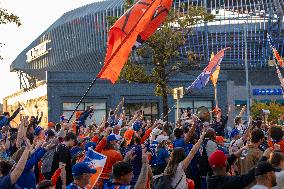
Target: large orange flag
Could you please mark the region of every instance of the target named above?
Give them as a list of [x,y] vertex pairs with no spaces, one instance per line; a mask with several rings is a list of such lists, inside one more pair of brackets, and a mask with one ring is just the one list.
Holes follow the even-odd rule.
[[104,65],[102,69],[98,75],[99,78],[108,79],[114,84],[118,78],[123,67],[128,58],[130,52],[136,40],[138,35],[144,30],[151,20],[157,8],[160,4],[162,0],[140,0],[130,9],[119,18],[111,28],[109,32],[108,42],[108,46]]

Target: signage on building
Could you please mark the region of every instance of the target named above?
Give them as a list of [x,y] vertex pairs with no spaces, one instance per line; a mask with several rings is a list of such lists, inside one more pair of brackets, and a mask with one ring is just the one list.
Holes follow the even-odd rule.
[[255,96],[262,95],[281,95],[283,94],[283,90],[281,88],[267,89],[263,88],[259,89],[261,88],[255,88],[257,89],[253,89],[253,95],[257,95]]
[[49,41],[51,40],[46,40],[48,41],[45,41],[41,43],[35,47],[30,50],[26,53],[27,57],[26,61],[29,62],[30,62],[48,53],[47,43],[51,42]]

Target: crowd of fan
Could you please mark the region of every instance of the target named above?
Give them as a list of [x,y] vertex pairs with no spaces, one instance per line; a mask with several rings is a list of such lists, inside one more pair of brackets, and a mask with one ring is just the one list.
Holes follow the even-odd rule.
[[[48,129],[40,126],[42,114],[35,117],[21,116],[18,128],[11,128],[10,123],[20,111],[19,107],[11,117],[6,111],[0,118],[1,137],[0,154],[0,189],[7,189],[20,188],[25,189],[48,189],[55,188],[80,189],[86,187],[89,182],[91,175],[98,171],[83,162],[86,151],[91,148],[107,157],[106,163],[99,179],[94,188],[115,189],[126,189],[130,188],[141,189],[165,189],[169,188],[182,189],[234,189],[251,188],[255,189],[284,188],[284,148],[283,131],[280,125],[268,125],[259,118],[255,120],[250,119],[248,124],[241,119],[246,107],[241,110],[240,115],[236,117],[234,126],[227,125],[228,116],[224,115],[219,107],[213,111],[214,118],[211,123],[201,120],[192,113],[190,108],[183,112],[175,126],[160,120],[153,121],[144,119],[142,111],[137,111],[127,122],[122,101],[115,110],[110,112],[108,118],[104,117],[100,124],[86,125],[86,119],[92,117],[96,109],[92,106],[83,112],[76,112],[76,120],[71,123],[62,115],[58,123],[48,122]],[[234,128],[227,132],[228,127]]]

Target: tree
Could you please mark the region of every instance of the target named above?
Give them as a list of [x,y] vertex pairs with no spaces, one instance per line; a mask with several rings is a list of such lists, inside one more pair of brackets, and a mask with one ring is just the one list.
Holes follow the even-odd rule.
[[[15,23],[18,27],[22,25],[21,24],[19,17],[12,13],[9,13],[6,9],[0,8],[0,25],[12,23]],[[4,44],[0,42],[0,48],[3,47]],[[2,58],[0,54],[0,60],[4,59]]]
[[[129,82],[150,83],[155,84],[155,94],[158,96],[162,96],[163,102],[163,115],[167,115],[168,109],[168,96],[171,92],[171,88],[169,86],[170,79],[178,73],[186,72],[199,67],[198,64],[203,57],[199,57],[190,51],[182,54],[179,49],[184,46],[187,40],[187,36],[191,34],[192,27],[199,23],[212,21],[215,17],[207,12],[205,8],[194,6],[190,6],[186,4],[182,4],[179,8],[172,9],[164,22],[154,34],[147,41],[143,43],[141,47],[135,50],[132,54],[143,58],[142,64],[135,56],[130,56],[120,75],[120,79]],[[112,17],[107,19],[111,25],[117,19]],[[129,0],[126,5],[127,9],[133,1]],[[149,64],[144,64],[146,60]]]
[[254,102],[252,106],[251,107],[251,114],[255,119],[258,116],[262,116],[262,110],[269,110],[270,112],[269,116],[268,114],[268,119],[267,121],[272,123],[277,124],[279,120],[281,115],[283,114],[284,110],[284,106],[280,104],[274,102],[270,103],[262,103]]

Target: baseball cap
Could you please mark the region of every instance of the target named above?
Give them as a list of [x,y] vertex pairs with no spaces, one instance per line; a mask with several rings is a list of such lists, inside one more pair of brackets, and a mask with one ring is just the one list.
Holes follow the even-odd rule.
[[262,161],[258,163],[255,169],[255,176],[258,176],[263,175],[269,172],[274,171],[275,171],[275,170],[271,164],[269,162],[265,161]]
[[159,136],[158,135],[156,139],[158,143],[160,143],[164,141],[166,141],[170,138],[168,137],[170,136],[160,135]]
[[119,139],[114,135],[109,135],[107,138],[107,142],[115,141],[119,141]]
[[140,130],[142,126],[142,122],[140,121],[135,121],[132,126],[134,131],[139,131]]
[[230,138],[232,138],[238,135],[239,133],[240,135],[240,131],[236,128],[233,128],[230,134]]
[[217,150],[211,154],[208,159],[209,163],[212,168],[219,167],[226,167],[226,164],[227,158],[223,151],[219,150]]
[[48,125],[48,127],[55,127],[55,124],[53,122],[49,122]]
[[81,175],[90,173],[95,174],[97,172],[96,169],[94,169],[90,168],[90,167],[87,163],[83,162],[82,162],[75,164],[72,168],[72,175],[75,176],[79,176]]
[[224,138],[221,136],[216,136],[216,142],[219,143],[224,143]]
[[37,126],[34,131],[35,136],[36,135],[39,135],[40,131],[44,129],[43,128],[39,126]]
[[159,135],[162,133],[162,130],[158,128],[154,128],[152,131],[152,135],[158,136]]

